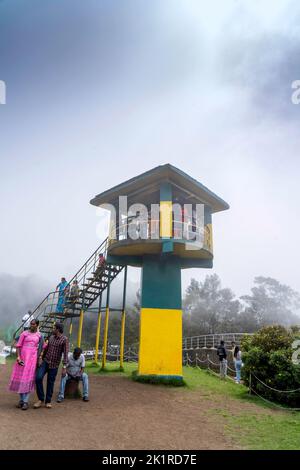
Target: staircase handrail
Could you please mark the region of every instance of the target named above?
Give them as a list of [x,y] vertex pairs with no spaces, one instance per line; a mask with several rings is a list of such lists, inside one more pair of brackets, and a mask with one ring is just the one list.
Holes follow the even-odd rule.
[[[107,247],[108,237],[104,239],[104,240],[97,248],[81,267],[71,279],[68,283],[68,287],[74,280],[78,279],[79,274],[85,269],[85,275],[90,272],[90,270],[91,266],[90,265],[89,270],[86,269],[92,259],[96,256],[97,252],[99,252],[102,248],[106,253]],[[56,290],[47,294],[46,296],[40,303],[33,311],[31,315],[32,318],[39,319],[40,317],[47,307],[47,304],[43,310],[42,308],[38,315],[36,315],[36,313],[41,307],[44,303],[48,301],[49,297],[54,295],[58,292]],[[16,330],[13,335],[13,336],[14,341],[16,337],[19,332],[24,326],[24,324],[29,320],[24,320],[21,324]],[[81,277],[79,282],[84,278],[84,277],[85,276]]]

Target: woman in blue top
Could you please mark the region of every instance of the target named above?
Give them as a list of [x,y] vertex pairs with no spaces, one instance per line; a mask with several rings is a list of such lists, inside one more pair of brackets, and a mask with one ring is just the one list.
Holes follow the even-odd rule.
[[57,285],[56,290],[57,291],[59,291],[58,301],[57,305],[56,310],[58,313],[62,313],[64,309],[65,301],[67,290],[68,284],[65,278],[64,277],[60,280],[62,281]]

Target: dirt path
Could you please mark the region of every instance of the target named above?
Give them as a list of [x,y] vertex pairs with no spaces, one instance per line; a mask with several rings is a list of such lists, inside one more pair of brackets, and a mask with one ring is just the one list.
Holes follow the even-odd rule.
[[[233,449],[237,448],[230,440],[230,436],[225,436],[221,426],[208,415],[207,410],[216,406],[215,402],[205,395],[201,396],[201,391],[191,392],[136,383],[125,377],[117,376],[104,376],[90,375],[90,403],[85,403],[80,400],[65,400],[61,405],[54,402],[51,411],[44,408],[38,410],[30,409],[24,412],[15,408],[17,395],[6,391],[11,366],[0,366],[0,449],[146,449]],[[32,394],[31,403],[36,399]]]

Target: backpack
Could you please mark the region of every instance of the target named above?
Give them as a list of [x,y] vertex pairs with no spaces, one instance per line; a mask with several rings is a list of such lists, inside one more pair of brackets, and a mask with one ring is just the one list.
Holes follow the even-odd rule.
[[219,358],[220,360],[220,358],[224,358],[225,356],[225,350],[224,346],[219,345],[217,349],[217,354]]

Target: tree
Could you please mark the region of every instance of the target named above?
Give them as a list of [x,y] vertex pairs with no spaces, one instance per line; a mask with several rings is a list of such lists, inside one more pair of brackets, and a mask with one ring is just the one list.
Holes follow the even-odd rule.
[[222,288],[220,279],[216,274],[206,276],[203,282],[199,282],[193,279],[187,289],[185,298],[183,303],[184,307],[184,335],[195,335],[231,331],[234,326],[240,310],[240,302],[235,297],[234,293],[229,288]]
[[245,295],[240,298],[245,304],[245,311],[246,315],[254,318],[258,327],[265,325],[270,325],[276,323],[288,326],[299,323],[299,317],[292,312],[300,308],[300,295],[290,287],[281,283],[275,279],[268,277],[259,276],[254,279],[255,286],[251,289],[252,295]]

